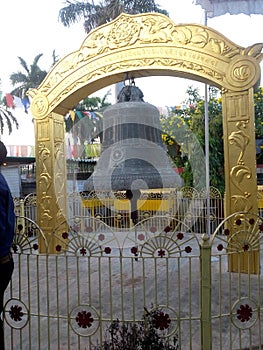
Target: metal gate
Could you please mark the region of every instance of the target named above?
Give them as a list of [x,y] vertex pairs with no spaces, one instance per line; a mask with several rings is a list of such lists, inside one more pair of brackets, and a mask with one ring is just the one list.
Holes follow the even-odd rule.
[[[261,275],[242,274],[241,265],[252,250],[260,250],[262,218],[241,214],[233,221],[233,216],[220,224],[213,236],[194,233],[187,224],[168,216],[159,216],[148,218],[129,230],[117,232],[99,220],[88,217],[76,217],[71,220],[70,230],[62,234],[56,247],[58,255],[38,254],[38,238],[42,233],[33,221],[19,218],[13,247],[14,253],[15,269],[10,287],[5,296],[4,318],[5,322],[6,349],[42,350],[73,349],[89,350],[110,349],[142,349],[141,345],[147,341],[152,346],[144,349],[155,349],[158,343],[160,349],[255,349],[261,349],[262,337],[261,323],[262,317]],[[236,273],[228,272],[228,254],[235,254],[240,263],[240,271]],[[243,242],[236,241],[236,235],[243,233]],[[137,344],[130,345],[136,338]]]

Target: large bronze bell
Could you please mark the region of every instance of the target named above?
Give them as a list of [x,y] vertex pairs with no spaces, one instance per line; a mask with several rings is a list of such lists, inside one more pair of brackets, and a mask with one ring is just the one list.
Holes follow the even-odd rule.
[[166,150],[162,142],[158,108],[143,101],[143,95],[141,91],[138,87],[131,85],[127,85],[121,90],[118,96],[118,102],[110,106],[104,111],[102,151],[99,160],[91,177],[84,183],[84,191],[109,191],[107,190],[120,191],[150,189],[177,188],[182,185],[182,180],[172,167],[166,153]]

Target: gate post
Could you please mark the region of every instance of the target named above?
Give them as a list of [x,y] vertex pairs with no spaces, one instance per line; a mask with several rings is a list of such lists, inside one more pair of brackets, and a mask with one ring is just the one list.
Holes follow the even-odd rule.
[[[256,215],[258,211],[257,192],[256,161],[255,129],[254,120],[253,87],[246,90],[238,92],[228,91],[223,93],[222,97],[224,136],[225,174],[225,217],[234,213],[245,212],[249,212]],[[228,257],[228,267],[230,272],[239,272],[256,274],[260,273],[260,267],[258,263],[258,251],[251,251],[248,259],[246,250],[242,253],[236,254],[230,254]],[[240,234],[239,238],[240,244],[245,243],[244,237]]]
[[211,291],[212,287],[211,282],[211,246],[210,237],[206,234],[202,235],[202,240],[200,244],[200,292],[201,298],[200,296],[201,306],[201,350],[212,350],[212,337],[211,314]]
[[60,240],[55,237],[54,233],[59,237],[63,232],[67,231],[67,195],[66,186],[67,178],[65,153],[64,116],[56,113],[45,114],[43,115],[39,112],[40,116],[38,116],[38,110],[36,102],[33,100],[31,108],[35,117],[36,153],[37,164],[36,169],[37,179],[36,183],[37,205],[37,223],[42,229],[49,247],[46,246],[46,242],[40,238],[39,245],[39,252],[46,253],[48,247],[48,253],[58,253],[62,248]]

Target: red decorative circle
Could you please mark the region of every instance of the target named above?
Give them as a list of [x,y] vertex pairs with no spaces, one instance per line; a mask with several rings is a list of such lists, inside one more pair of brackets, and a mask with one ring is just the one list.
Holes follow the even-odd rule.
[[106,254],[110,254],[111,252],[111,248],[109,247],[105,247],[104,251]]
[[222,244],[218,244],[217,249],[218,251],[222,251],[224,247],[223,246]]
[[185,252],[187,253],[191,253],[192,249],[190,246],[186,246],[188,247],[185,247]]
[[177,236],[178,239],[181,240],[185,237],[184,236],[183,233],[178,233]]

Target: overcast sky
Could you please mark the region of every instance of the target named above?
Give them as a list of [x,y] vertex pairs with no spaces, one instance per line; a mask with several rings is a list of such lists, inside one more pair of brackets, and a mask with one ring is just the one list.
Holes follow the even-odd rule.
[[[34,57],[40,53],[44,54],[39,62],[40,68],[48,70],[52,62],[51,54],[54,49],[59,57],[63,58],[66,54],[78,49],[85,38],[82,22],[66,29],[58,20],[58,12],[65,4],[63,0],[47,0],[43,1],[29,0],[2,0],[0,18],[1,42],[1,53],[0,76],[2,80],[2,89],[5,94],[12,89],[9,79],[10,74],[21,69],[17,56],[21,56],[30,65],[33,61]],[[244,15],[225,15],[208,20],[208,25],[222,33],[235,43],[245,47],[258,42],[263,42],[262,24],[263,16],[257,15],[248,16]],[[186,89],[193,82],[178,78],[160,77],[150,78],[137,82],[137,85],[142,88],[146,101],[152,103],[158,102],[158,106],[173,106],[182,102]],[[204,13],[200,6],[193,5],[193,0],[157,0],[156,2],[168,11],[172,20],[176,23],[191,23],[204,24]],[[151,89],[152,85],[156,89]]]

